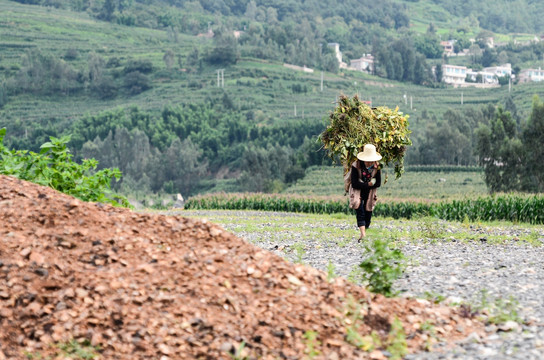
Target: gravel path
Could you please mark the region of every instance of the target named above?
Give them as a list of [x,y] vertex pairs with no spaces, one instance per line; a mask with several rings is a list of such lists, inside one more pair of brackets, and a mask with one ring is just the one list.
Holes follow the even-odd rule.
[[[519,314],[520,321],[486,326],[487,336],[483,338],[473,337],[467,339],[454,349],[444,350],[439,343],[433,352],[410,355],[405,359],[544,359],[544,245],[544,227],[530,227],[499,225],[491,227],[473,226],[463,226],[455,223],[441,222],[426,229],[426,233],[439,231],[437,238],[427,239],[415,239],[408,235],[429,226],[428,223],[413,221],[391,221],[376,219],[371,226],[376,236],[403,234],[396,242],[402,251],[410,260],[403,277],[395,282],[395,289],[401,291],[401,295],[442,301],[453,304],[468,303],[474,308],[485,298],[494,305],[498,299],[504,303],[498,307],[506,312],[510,303]],[[365,256],[364,247],[355,240],[357,232],[352,220],[321,222],[304,221],[293,229],[286,220],[285,225],[270,231],[266,228],[283,223],[277,218],[290,218],[305,215],[259,212],[223,212],[190,211],[181,214],[198,217],[204,217],[221,225],[226,229],[264,249],[270,250],[291,261],[301,261],[306,264],[325,271],[333,264],[335,274],[348,278]],[[348,234],[332,241],[316,240],[316,230]],[[254,225],[250,228],[237,220],[252,218]],[[372,231],[366,241],[372,240]],[[507,318],[516,318],[512,314]]]

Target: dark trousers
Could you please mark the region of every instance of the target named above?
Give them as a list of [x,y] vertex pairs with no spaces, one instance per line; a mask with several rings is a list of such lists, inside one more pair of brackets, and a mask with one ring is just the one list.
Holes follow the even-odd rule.
[[370,225],[371,222],[372,212],[366,211],[365,208],[365,202],[361,200],[361,204],[360,206],[356,211],[357,226],[360,227],[364,226],[368,229]]

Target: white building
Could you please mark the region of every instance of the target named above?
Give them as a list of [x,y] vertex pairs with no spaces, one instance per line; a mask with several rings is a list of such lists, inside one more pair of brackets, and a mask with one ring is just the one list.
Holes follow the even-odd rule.
[[467,66],[459,66],[447,64],[442,64],[442,82],[449,84],[464,84],[467,74]]
[[486,71],[482,71],[478,72],[482,77],[482,82],[485,83],[490,84],[494,84],[498,83],[498,81],[497,77],[494,73]]
[[373,71],[374,67],[374,57],[370,54],[366,54],[364,55],[358,59],[350,60],[350,68],[360,71],[369,72],[369,73]]
[[510,62],[499,66],[489,67],[484,68],[483,71],[495,74],[498,77],[502,77],[506,76],[511,77],[512,75],[512,70]]
[[[475,82],[487,84],[498,84],[498,79],[496,74],[492,72],[488,71],[473,71],[472,69],[468,69],[466,74],[468,79],[469,79],[473,82]],[[480,78],[477,77],[480,76]]]
[[328,43],[328,46],[333,48],[335,52],[335,54],[339,64],[343,63],[342,62],[342,54],[340,50],[340,44],[336,43]]
[[543,81],[544,79],[544,71],[543,69],[542,71],[540,67],[537,69],[525,69],[520,71],[519,76],[519,82],[527,82],[536,81],[534,82]]

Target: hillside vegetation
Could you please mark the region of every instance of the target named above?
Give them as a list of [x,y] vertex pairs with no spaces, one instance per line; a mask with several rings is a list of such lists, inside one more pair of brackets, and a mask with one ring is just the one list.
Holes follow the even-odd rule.
[[[509,111],[521,130],[530,114],[532,95],[539,92],[539,84],[516,84],[494,89],[449,89],[431,78],[430,66],[441,58],[424,52],[422,44],[436,44],[440,36],[477,36],[484,30],[481,23],[471,21],[473,13],[448,12],[444,4],[425,2],[379,2],[334,4],[287,1],[245,1],[228,4],[222,1],[98,1],[91,3],[61,1],[12,1],[0,0],[0,121],[7,130],[5,144],[13,148],[35,150],[52,136],[72,135],[70,146],[76,158],[95,157],[102,167],[120,167],[124,179],[114,187],[125,192],[162,192],[191,194],[216,190],[239,191],[280,191],[301,177],[309,166],[329,164],[316,141],[316,136],[323,130],[326,118],[340,95],[358,96],[376,106],[397,107],[410,116],[413,144],[407,153],[407,164],[477,165],[475,129],[495,118],[497,104]],[[379,67],[375,75],[341,69],[328,42],[338,42],[345,61],[372,52],[389,58],[387,51],[403,51],[411,57]],[[540,56],[538,43],[524,47],[512,46],[504,51],[520,64],[529,64]],[[419,6],[431,9],[435,15],[428,24],[415,15]],[[284,67],[284,63],[309,66],[314,72],[298,71]],[[234,36],[234,30],[242,31],[238,40]]]

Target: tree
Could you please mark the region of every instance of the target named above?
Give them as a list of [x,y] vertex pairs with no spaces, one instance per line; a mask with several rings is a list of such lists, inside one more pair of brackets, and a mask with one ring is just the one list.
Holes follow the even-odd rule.
[[432,58],[437,59],[441,57],[443,52],[443,48],[440,44],[438,37],[434,35],[427,35],[415,38],[414,45],[418,52],[422,54],[427,58]]
[[257,6],[254,0],[250,0],[247,5],[246,7],[245,16],[251,20],[256,20]]
[[0,83],[0,109],[4,107],[8,100],[7,91],[5,84],[6,83]]
[[77,73],[71,66],[64,61],[50,54],[44,53],[36,49],[34,49],[27,52],[23,58],[23,62],[22,66],[15,77],[10,80],[11,89],[15,92],[23,91],[27,92],[48,94],[57,93],[67,94],[72,89],[77,89]]
[[167,69],[171,69],[175,61],[175,55],[173,51],[169,49],[168,49],[163,56],[163,60]]
[[115,0],[105,0],[102,8],[100,12],[99,18],[107,21],[111,21],[116,7],[115,4]]
[[136,95],[151,88],[152,87],[151,82],[147,76],[138,71],[134,71],[125,75],[124,80],[124,86],[128,91],[132,95]]
[[173,190],[184,195],[189,195],[208,169],[208,162],[202,159],[203,151],[188,138],[182,141],[178,138],[175,138],[167,150],[163,153],[161,162],[163,166],[162,170],[164,183],[172,182]]
[[521,190],[521,180],[523,176],[524,164],[523,165],[524,149],[521,141],[517,136],[516,125],[509,112],[505,111],[499,106],[495,114],[495,118],[491,121],[490,126],[485,125],[481,125],[476,132],[477,140],[477,150],[480,164],[484,167],[485,181],[488,188],[491,193]]
[[220,29],[214,37],[214,47],[209,55],[208,54],[207,60],[209,63],[221,65],[225,65],[234,64],[238,61],[239,55],[238,44],[237,40],[231,32],[229,32],[225,29]]
[[482,55],[482,51],[479,45],[478,44],[474,44],[470,46],[469,50],[471,55],[471,59],[473,64],[479,63]]
[[88,74],[89,80],[92,85],[101,81],[104,73],[106,64],[104,59],[99,55],[93,52],[88,55],[87,61],[88,65]]
[[489,48],[485,48],[481,58],[481,63],[484,67],[488,67],[496,63],[497,61],[497,55],[495,50]]
[[438,83],[442,82],[443,74],[443,69],[442,64],[437,64],[435,70],[435,78]]
[[539,192],[544,192],[544,131],[544,103],[535,95],[533,101],[532,110],[526,128],[524,129],[522,138],[524,148],[527,149],[525,158],[523,162],[525,169],[525,174],[522,181],[522,187],[524,191]]

